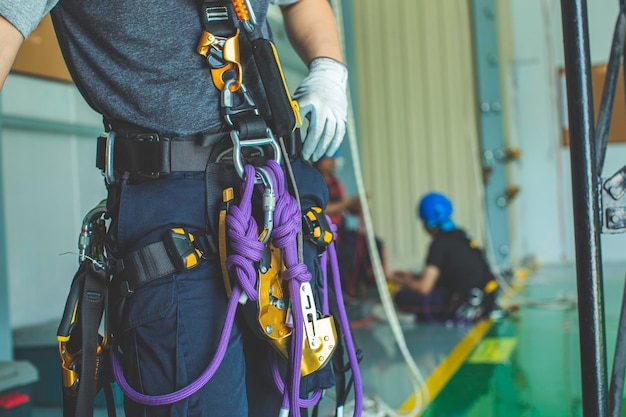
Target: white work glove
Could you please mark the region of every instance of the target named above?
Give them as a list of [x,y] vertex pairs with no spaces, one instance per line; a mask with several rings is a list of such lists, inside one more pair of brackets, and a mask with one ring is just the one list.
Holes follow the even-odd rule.
[[301,116],[307,117],[309,124],[304,140],[302,155],[304,159],[316,161],[325,155],[332,156],[338,149],[341,144],[346,130],[347,110],[347,66],[331,58],[319,57],[310,62],[309,73],[294,93],[293,97],[298,103]]

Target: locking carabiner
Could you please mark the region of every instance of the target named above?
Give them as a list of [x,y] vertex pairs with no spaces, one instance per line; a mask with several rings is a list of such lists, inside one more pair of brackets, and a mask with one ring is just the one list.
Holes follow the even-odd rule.
[[[232,88],[237,85],[237,80],[233,79],[229,79],[225,83],[221,93],[221,99],[220,103],[224,119],[229,126],[233,126],[234,124],[232,117],[247,112],[251,112],[258,117],[260,114],[253,99],[244,84],[240,84],[238,89]],[[241,102],[235,106],[234,94],[237,93],[241,96]]]
[[263,187],[263,196],[262,200],[264,217],[264,229],[259,235],[259,241],[265,244],[267,243],[273,230],[273,216],[276,205],[276,195],[274,191],[274,184],[267,170],[261,167],[255,167],[255,184],[261,184]]

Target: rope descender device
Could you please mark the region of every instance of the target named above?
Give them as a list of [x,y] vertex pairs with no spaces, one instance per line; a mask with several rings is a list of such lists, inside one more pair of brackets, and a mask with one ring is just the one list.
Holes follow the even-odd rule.
[[[223,90],[225,82],[224,75],[230,71],[234,71],[235,83],[229,87],[234,91],[240,88],[242,81],[242,69],[240,57],[239,38],[239,29],[234,28],[230,19],[230,14],[227,3],[223,2],[210,2],[206,1],[203,10],[203,23],[204,29],[201,36],[196,51],[201,55],[205,57],[211,69],[211,74],[213,82],[218,90]],[[216,32],[220,32],[219,36]],[[208,30],[214,27],[211,31]]]

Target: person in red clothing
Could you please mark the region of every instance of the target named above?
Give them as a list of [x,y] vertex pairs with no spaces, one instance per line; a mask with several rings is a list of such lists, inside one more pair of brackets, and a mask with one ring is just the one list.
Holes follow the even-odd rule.
[[[348,196],[344,186],[339,177],[335,175],[336,156],[324,156],[313,164],[322,175],[329,191],[329,198],[326,208],[326,213],[332,222],[337,228],[335,235],[335,244],[343,287],[347,295],[354,297],[363,295],[369,285],[374,283],[373,270],[368,250],[366,237],[362,228],[356,230],[346,227],[345,215],[361,216],[361,203],[358,195]],[[376,238],[377,247],[384,269],[384,248],[380,239]]]
[[327,186],[329,193],[329,198],[325,212],[330,218],[333,224],[337,227],[336,242],[340,242],[342,235],[346,234],[345,225],[345,214],[348,213],[354,215],[360,214],[361,210],[360,200],[358,195],[348,197],[342,182],[335,174],[336,162],[336,158],[332,156],[330,157],[323,157],[314,163],[315,168],[321,173]]

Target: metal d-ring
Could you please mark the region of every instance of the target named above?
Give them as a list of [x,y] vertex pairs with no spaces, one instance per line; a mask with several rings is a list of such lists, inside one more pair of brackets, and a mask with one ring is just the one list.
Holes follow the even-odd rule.
[[274,155],[274,159],[279,165],[281,162],[281,154],[278,142],[269,127],[266,131],[266,138],[248,139],[241,141],[239,131],[233,130],[229,133],[233,144],[233,161],[235,169],[241,179],[245,181],[245,172],[243,158],[241,151],[243,147],[254,147],[270,145],[273,149]]

